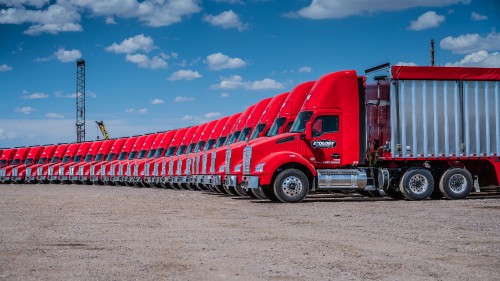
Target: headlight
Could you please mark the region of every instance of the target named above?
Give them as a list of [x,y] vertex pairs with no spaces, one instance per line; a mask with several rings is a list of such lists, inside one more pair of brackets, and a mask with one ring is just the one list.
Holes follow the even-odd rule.
[[242,164],[239,164],[235,166],[234,171],[234,172],[238,173],[242,171],[241,170]]
[[260,164],[256,165],[255,169],[255,172],[259,172],[258,173],[262,172],[265,164],[265,162],[263,163],[258,163]]
[[221,165],[218,170],[219,173],[223,173],[225,169],[225,165]]

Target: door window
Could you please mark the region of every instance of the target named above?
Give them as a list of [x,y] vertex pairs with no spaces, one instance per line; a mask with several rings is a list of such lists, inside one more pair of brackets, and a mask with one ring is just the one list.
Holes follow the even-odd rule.
[[318,137],[326,133],[338,132],[338,126],[339,120],[338,116],[320,116],[315,119],[315,120],[312,126],[312,131],[313,137]]

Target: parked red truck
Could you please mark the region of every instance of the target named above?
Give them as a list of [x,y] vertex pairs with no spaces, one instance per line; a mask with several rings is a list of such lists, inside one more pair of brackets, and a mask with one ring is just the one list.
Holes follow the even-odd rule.
[[[32,147],[29,152],[26,159],[25,160],[22,164],[12,168],[11,182],[20,184],[25,182],[26,169],[33,166],[38,164],[42,156],[45,149],[47,148],[51,148],[50,144],[49,146],[44,146]],[[42,163],[46,161],[46,158],[45,161],[42,160]]]
[[68,147],[61,162],[57,163],[57,164],[49,166],[47,170],[48,170],[47,176],[48,180],[51,183],[55,184],[60,183],[60,181],[59,176],[61,171],[60,167],[67,164],[72,163],[79,148],[81,144],[82,143],[73,143],[68,146]]
[[[115,166],[114,172],[114,176],[111,177],[111,181],[116,185],[116,184],[125,185],[124,179],[127,171],[127,165],[130,160],[132,160],[136,159],[140,152],[149,135],[140,135],[142,136],[138,136],[127,158],[123,160],[119,160],[114,166]],[[112,171],[110,172],[113,172],[113,167],[112,165]]]
[[243,156],[243,188],[260,188],[270,199],[285,202],[301,202],[309,192],[338,191],[346,192],[361,191],[383,191],[391,197],[403,197],[410,200],[423,200],[432,195],[436,189],[446,198],[455,199],[466,197],[474,186],[499,185],[500,171],[499,145],[500,125],[500,106],[499,99],[500,69],[449,67],[424,67],[392,66],[392,77],[378,76],[376,87],[366,86],[365,77],[359,77],[354,70],[330,73],[320,78],[312,89],[293,125],[290,133],[272,137],[245,148]]
[[74,157],[71,162],[63,164],[59,167],[59,176],[58,178],[59,182],[64,182],[62,183],[70,184],[71,182],[70,177],[71,169],[75,165],[81,162],[83,162],[90,149],[94,143],[95,142],[88,141],[86,142],[82,142],[79,147]]
[[201,136],[202,133],[207,124],[205,123],[194,127],[195,127],[194,133],[190,134],[186,133],[184,140],[184,144],[186,144],[186,149],[180,153],[175,156],[171,158],[171,162],[173,162],[173,167],[175,167],[173,180],[172,185],[177,188],[189,189],[185,183],[187,177],[183,176],[185,169],[186,165],[185,161],[186,155],[192,152]]
[[136,159],[132,160],[126,161],[125,178],[124,176],[123,182],[130,186],[142,186],[142,177],[139,176],[139,168],[144,166],[144,162],[148,158],[150,158],[154,156],[156,149],[153,148],[153,145],[157,139],[159,143],[164,134],[161,133],[157,133],[153,134],[149,134],[142,146],[141,150],[138,155]]
[[113,146],[113,144],[118,140],[114,139],[104,140],[96,155],[91,162],[86,161],[86,162],[81,164],[78,168],[78,173],[77,171],[78,178],[74,180],[74,183],[85,184],[91,184],[90,178],[90,174],[91,166],[95,164],[106,160]]
[[17,151],[17,148],[6,148],[8,149],[4,149],[1,157],[0,158],[0,168],[2,168],[10,165]]
[[[88,165],[93,162],[97,155],[101,147],[104,143],[104,141],[102,140],[98,140],[90,143],[90,146],[82,161],[69,166],[68,180],[75,184],[80,182],[80,175],[81,171],[83,174],[83,168],[86,164]],[[79,168],[81,167],[82,169]]]
[[32,183],[36,181],[37,171],[38,168],[50,162],[54,155],[58,147],[58,145],[49,145],[44,148],[41,156],[37,164],[33,165],[29,167],[26,167],[25,174],[24,182],[27,183]]
[[10,164],[10,165],[0,168],[0,182],[5,183],[11,183],[12,169],[23,163],[27,157],[31,147],[19,147],[16,152],[13,159]]
[[177,154],[178,149],[179,150],[185,135],[190,128],[179,128],[176,132],[170,143],[169,147],[164,156],[156,160],[154,166],[152,180],[156,186],[160,186],[166,188],[171,188],[169,181],[170,173],[169,169],[171,168],[173,175],[173,163],[170,168],[170,158]]
[[100,185],[104,184],[104,178],[106,175],[107,170],[105,164],[109,163],[117,159],[121,154],[122,149],[129,138],[119,138],[114,141],[111,147],[109,152],[103,161],[92,164],[90,166],[89,176],[91,184],[100,184]]
[[157,181],[152,180],[158,177],[158,168],[159,162],[158,160],[165,156],[169,149],[171,143],[177,131],[178,130],[172,130],[162,134],[162,139],[158,142],[156,140],[152,147],[156,150],[155,155],[151,158],[145,161],[144,165],[139,165],[139,174],[142,178],[142,182],[144,186],[149,186],[151,187],[156,186]]
[[28,179],[29,183],[47,183],[49,182],[48,177],[48,173],[49,167],[53,167],[52,166],[62,162],[64,156],[70,145],[65,143],[61,143],[59,144],[58,144],[56,149],[49,163],[44,164],[40,166],[35,170],[32,170],[32,175],[33,176]]
[[101,166],[101,181],[105,184],[112,185],[116,184],[111,180],[117,173],[117,167],[120,161],[124,160],[128,158],[130,153],[134,146],[134,145],[138,138],[138,136],[134,136],[127,139],[120,151],[118,157],[114,160],[110,162],[104,163]]

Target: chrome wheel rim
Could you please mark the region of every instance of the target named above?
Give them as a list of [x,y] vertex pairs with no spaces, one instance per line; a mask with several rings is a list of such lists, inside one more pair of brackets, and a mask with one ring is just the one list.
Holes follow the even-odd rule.
[[419,174],[412,176],[409,181],[409,187],[412,192],[416,194],[421,194],[425,192],[428,188],[429,184],[427,178],[420,174]]
[[451,191],[455,193],[462,193],[467,187],[467,181],[465,177],[463,175],[459,174],[455,174],[450,177],[449,184],[448,184]]
[[299,195],[302,191],[303,189],[303,185],[299,178],[294,176],[290,176],[286,178],[285,178],[282,184],[282,189],[285,194],[290,197],[294,197]]

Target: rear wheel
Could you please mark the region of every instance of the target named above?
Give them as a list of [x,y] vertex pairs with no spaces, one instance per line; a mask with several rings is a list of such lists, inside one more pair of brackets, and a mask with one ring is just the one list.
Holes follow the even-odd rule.
[[282,202],[287,203],[296,203],[302,201],[306,196],[309,190],[309,182],[306,176],[302,171],[295,169],[288,169],[281,172],[277,177],[274,183],[273,188],[274,193],[277,199]]
[[472,176],[466,169],[458,168],[450,168],[444,172],[440,179],[439,184],[439,190],[443,196],[449,199],[459,199],[464,198],[470,194],[473,185],[473,181]]
[[399,189],[401,193],[406,199],[411,200],[423,200],[429,197],[432,193],[434,189],[434,180],[432,174],[428,170],[424,169],[417,168],[415,169],[410,169],[404,172],[404,173],[400,180]]

